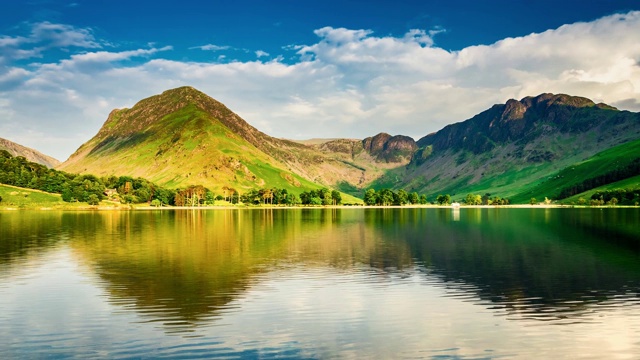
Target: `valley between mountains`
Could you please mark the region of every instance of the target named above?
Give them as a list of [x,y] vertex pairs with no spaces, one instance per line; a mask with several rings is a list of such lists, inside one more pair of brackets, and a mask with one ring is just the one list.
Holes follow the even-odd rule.
[[424,194],[432,201],[440,194],[450,194],[453,199],[463,199],[468,193],[489,194],[511,199],[511,203],[526,203],[532,198],[561,200],[601,186],[623,181],[633,187],[639,174],[640,151],[640,114],[624,111],[585,98],[559,94],[543,94],[495,105],[468,120],[449,125],[439,131],[415,140],[407,136],[382,133],[363,139],[319,139],[300,141],[274,138],[258,130],[218,101],[191,87],[179,87],[142,100],[129,109],[114,109],[98,133],[61,164],[39,162],[69,173],[141,177],[168,188],[184,188],[191,185],[202,185],[217,194],[232,189],[242,192],[263,188],[282,188],[294,193],[328,187],[361,199],[366,189],[397,189]]

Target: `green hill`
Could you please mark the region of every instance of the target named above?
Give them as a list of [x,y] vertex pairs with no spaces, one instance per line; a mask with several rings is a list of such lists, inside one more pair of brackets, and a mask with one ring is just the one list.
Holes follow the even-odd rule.
[[640,189],[640,175],[636,176],[619,181],[607,184],[569,197],[561,200],[561,203],[568,204],[578,204],[580,197],[588,202],[592,195],[600,191],[600,192],[609,190],[626,189]]
[[[536,97],[527,97],[519,101],[509,100],[506,104],[496,105],[466,121],[450,125],[437,132],[421,138],[417,143],[419,147],[408,166],[391,170],[373,184],[377,188],[385,187],[398,188],[428,194],[432,200],[439,194],[449,194],[459,200],[469,193],[490,194],[510,199],[515,203],[526,202],[533,196],[555,196],[550,190],[540,191],[533,189],[559,171],[571,165],[585,161],[598,153],[608,149],[640,138],[640,114],[617,110],[604,104],[596,104],[588,99],[563,95],[543,94]],[[613,152],[610,160],[629,155],[621,152]]]
[[0,209],[7,208],[19,208],[26,207],[31,208],[46,207],[50,207],[67,205],[69,204],[63,202],[61,196],[57,194],[52,194],[40,191],[28,189],[5,185],[0,185]]
[[582,162],[574,164],[540,181],[539,183],[511,198],[516,202],[524,202],[533,197],[537,199],[543,199],[547,197],[551,199],[562,200],[587,191],[632,178],[640,175],[640,140],[635,140],[606,150],[597,154]]
[[287,170],[287,166],[257,148],[254,143],[264,142],[267,136],[254,129],[221,104],[192,88],[179,88],[142,100],[130,109],[114,110],[96,136],[83,145],[65,162],[57,168],[69,172],[94,174],[99,176],[112,175],[126,175],[145,178],[162,185],[173,187],[182,187],[190,185],[203,185],[218,193],[222,193],[224,188],[233,188],[240,191],[267,186],[283,188],[297,192],[307,189],[315,189],[321,186]]

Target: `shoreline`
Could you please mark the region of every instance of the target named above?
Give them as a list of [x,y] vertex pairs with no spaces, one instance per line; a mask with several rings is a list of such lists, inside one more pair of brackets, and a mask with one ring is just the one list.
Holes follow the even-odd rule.
[[155,207],[146,205],[144,206],[136,206],[120,204],[118,205],[76,206],[26,207],[8,206],[6,207],[0,206],[0,211],[112,211],[157,211],[180,210],[266,210],[281,209],[285,210],[302,209],[450,209],[454,211],[462,209],[543,209],[570,208],[638,208],[638,206],[621,205],[609,206],[605,205],[599,206],[548,204],[535,205],[527,204],[499,205],[474,205],[454,207],[450,205],[445,206],[432,204],[426,205],[383,206],[347,205],[302,206],[304,205],[291,206],[269,205],[265,206],[259,205],[222,205],[191,207],[185,206],[169,206]]

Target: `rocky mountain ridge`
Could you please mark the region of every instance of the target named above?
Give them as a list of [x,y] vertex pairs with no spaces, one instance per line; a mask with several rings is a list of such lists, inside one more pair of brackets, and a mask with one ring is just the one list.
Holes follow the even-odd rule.
[[3,138],[0,138],[0,150],[5,150],[9,152],[12,156],[21,156],[32,162],[38,163],[46,166],[52,168],[60,164],[60,161],[54,158],[41,153],[38,151],[21,145]]

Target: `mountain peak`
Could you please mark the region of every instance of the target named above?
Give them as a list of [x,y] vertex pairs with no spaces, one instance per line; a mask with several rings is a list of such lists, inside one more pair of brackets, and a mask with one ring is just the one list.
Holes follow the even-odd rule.
[[[519,101],[514,99],[509,99],[504,105],[502,113],[500,117],[501,122],[524,119],[527,113],[535,113],[539,116],[545,114],[555,114],[559,111],[564,112],[582,108],[589,108],[596,107],[601,109],[616,110],[618,109],[605,104],[596,104],[591,100],[587,98],[562,94],[543,93],[537,96],[528,96],[523,98]],[[497,105],[499,109],[502,105]]]
[[43,154],[35,150],[2,138],[0,138],[0,150],[5,150],[9,152],[12,156],[21,156],[32,162],[38,163],[46,166],[52,168],[60,164],[60,161],[49,156]]
[[169,89],[162,92],[159,96],[178,96],[182,97],[197,96],[204,96],[209,97],[209,96],[197,89],[191,86],[183,86],[172,89]]
[[526,106],[531,107],[531,106],[542,107],[550,107],[554,105],[562,105],[577,108],[588,107],[592,107],[596,105],[593,101],[587,98],[562,94],[544,93],[534,97],[525,97],[520,102]]

